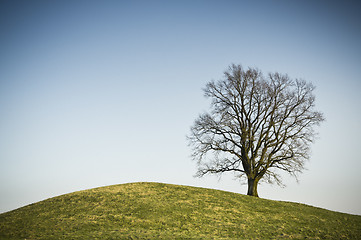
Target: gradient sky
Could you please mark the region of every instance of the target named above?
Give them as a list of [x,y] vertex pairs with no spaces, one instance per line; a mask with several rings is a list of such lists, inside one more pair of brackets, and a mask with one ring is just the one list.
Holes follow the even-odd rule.
[[80,190],[107,185],[143,181],[151,181],[213,188],[246,194],[247,187],[228,174],[220,179],[210,176],[201,179],[195,178],[196,164],[190,158],[191,150],[187,145],[186,135],[197,116],[208,109],[209,103],[203,96],[202,89],[208,81],[220,79],[223,73],[231,63],[241,64],[245,67],[257,67],[265,73],[276,71],[289,74],[293,78],[302,78],[316,85],[316,108],[325,114],[326,120],[319,129],[319,137],[312,147],[313,154],[298,182],[284,174],[285,188],[264,184],[259,186],[259,196],[269,199],[298,202],[342,212],[361,214],[361,157],[360,152],[361,120],[361,8],[357,1],[203,1],[34,1],[2,0],[0,4],[0,213],[54,196]]

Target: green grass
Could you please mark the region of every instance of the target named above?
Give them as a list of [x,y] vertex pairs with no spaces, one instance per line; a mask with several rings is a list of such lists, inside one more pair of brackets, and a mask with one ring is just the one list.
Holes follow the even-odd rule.
[[306,239],[361,239],[361,216],[335,212],[296,203],[273,201],[223,191],[208,189],[157,183],[132,183],[98,188],[76,192],[56,197],[20,208],[0,215],[0,239]]

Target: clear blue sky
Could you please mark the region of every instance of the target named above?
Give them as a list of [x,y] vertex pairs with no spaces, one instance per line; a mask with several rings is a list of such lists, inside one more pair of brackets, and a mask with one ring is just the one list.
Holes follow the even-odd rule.
[[313,146],[313,154],[298,182],[284,174],[285,188],[264,184],[259,187],[259,196],[270,199],[299,202],[347,213],[361,214],[361,158],[360,152],[361,120],[361,24],[360,5],[355,1],[170,1],[28,1],[9,0],[0,2],[0,211],[6,211],[64,193],[107,185],[143,181],[150,181],[207,187],[242,193],[246,193],[246,186],[242,185],[231,176],[224,176],[220,181],[215,177],[193,178],[197,166],[190,158],[191,153],[185,137],[197,116],[208,109],[209,103],[203,96],[202,89],[208,81],[221,78],[223,72],[231,63],[260,68],[263,72],[276,71],[312,82],[316,87],[317,109],[323,111],[327,120],[319,129],[319,138]]

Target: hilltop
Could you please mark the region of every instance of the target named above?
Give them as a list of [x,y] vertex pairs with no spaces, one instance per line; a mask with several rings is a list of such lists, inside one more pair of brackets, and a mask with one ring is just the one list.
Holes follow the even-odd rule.
[[156,183],[131,183],[98,188],[76,192],[52,198],[17,209],[0,215],[0,239],[160,239],[256,239],[286,239],[291,238],[302,239],[306,238],[319,239],[361,239],[361,216],[340,213],[296,203],[267,200],[224,191],[185,186]]

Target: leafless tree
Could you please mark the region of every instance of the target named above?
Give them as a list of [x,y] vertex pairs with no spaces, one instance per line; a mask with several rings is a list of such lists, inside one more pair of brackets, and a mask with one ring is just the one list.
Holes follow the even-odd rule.
[[208,83],[204,91],[206,97],[212,99],[211,112],[200,115],[196,120],[191,128],[191,132],[188,138],[193,151],[192,157],[198,162],[197,176],[201,177],[207,174],[221,174],[227,172],[233,172],[237,178],[246,178],[248,183],[248,195],[258,196],[257,187],[260,180],[274,183],[282,184],[278,170],[283,170],[296,177],[304,168],[304,163],[310,156],[310,144],[314,141],[316,134],[313,127],[324,120],[322,113],[314,110],[315,105],[314,86],[302,80],[292,80],[286,75],[278,73],[270,73],[265,77],[260,70],[253,68],[245,69],[238,65],[231,65],[224,75],[224,79]]

